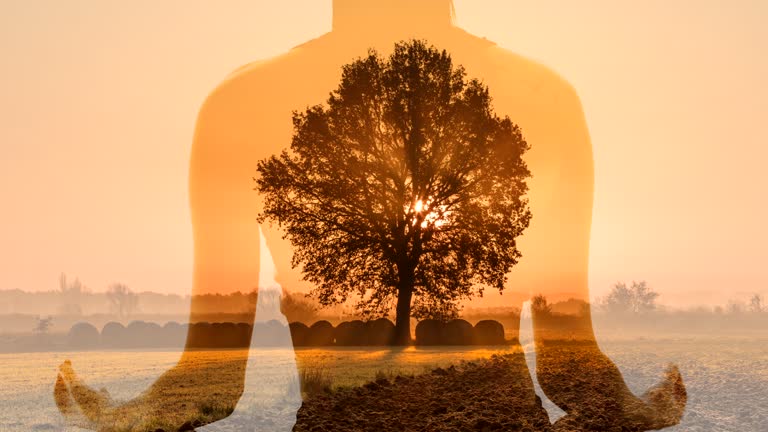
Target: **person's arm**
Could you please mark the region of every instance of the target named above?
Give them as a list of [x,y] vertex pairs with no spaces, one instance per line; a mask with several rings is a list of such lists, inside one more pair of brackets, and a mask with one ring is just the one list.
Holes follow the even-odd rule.
[[[227,294],[237,291],[247,293],[257,289],[259,270],[259,228],[256,218],[258,212],[257,195],[252,178],[256,170],[256,160],[250,157],[248,150],[255,145],[249,137],[255,136],[256,118],[243,125],[244,115],[240,111],[242,102],[234,99],[237,95],[225,88],[212,93],[201,108],[195,131],[191,155],[189,177],[189,191],[194,247],[194,258],[191,315],[191,320],[196,320],[196,315],[211,310],[202,294]],[[250,315],[242,319],[252,325],[254,311],[249,311]],[[230,313],[235,311],[222,310],[217,313]]]
[[[232,122],[237,119],[233,103],[217,91],[211,95],[201,109],[195,130],[190,169],[190,202],[194,234],[195,261],[190,322],[194,322],[200,313],[225,313],[234,311],[216,310],[208,302],[215,297],[200,295],[254,290],[258,282],[259,250],[258,225],[256,221],[256,198],[251,177],[246,174],[251,170],[238,152],[239,138],[244,131],[238,130]],[[124,403],[116,404],[105,390],[97,391],[88,386],[78,377],[69,361],[62,363],[55,385],[54,400],[68,423],[96,430],[105,430],[124,425],[132,430],[143,430],[140,425],[167,424],[175,427],[201,414],[196,410],[203,404],[235,406],[243,393],[247,355],[233,355],[201,359],[190,347],[196,345],[194,327],[190,326],[185,349],[178,363],[160,376],[142,395]],[[255,308],[244,317],[249,324],[253,323]]]
[[[589,422],[602,428],[623,424],[632,425],[639,430],[657,429],[679,423],[687,401],[686,392],[679,371],[673,367],[669,369],[663,380],[640,397],[635,396],[628,388],[618,367],[600,350],[594,334],[589,303],[588,268],[594,178],[593,171],[592,148],[580,102],[575,92],[570,86],[565,86],[555,94],[551,108],[553,121],[549,142],[557,144],[558,155],[542,155],[556,157],[559,162],[554,171],[548,172],[552,177],[551,194],[544,214],[534,212],[534,217],[543,218],[540,228],[545,228],[550,250],[550,278],[546,278],[539,297],[534,299],[532,309],[536,356],[536,376],[545,394],[569,414],[556,423],[556,430],[571,430]],[[582,303],[582,308],[564,316],[556,316],[545,306],[547,300],[561,300],[564,293]]]

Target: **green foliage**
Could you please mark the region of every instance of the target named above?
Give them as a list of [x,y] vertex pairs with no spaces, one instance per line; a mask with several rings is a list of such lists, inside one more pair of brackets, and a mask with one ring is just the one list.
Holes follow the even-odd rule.
[[365,57],[343,67],[342,80],[325,105],[318,105],[293,114],[294,133],[290,149],[258,163],[257,189],[265,202],[259,221],[277,222],[293,245],[292,265],[301,267],[305,279],[315,284],[313,294],[323,306],[344,303],[352,294],[359,297],[358,309],[369,316],[388,313],[397,298],[399,323],[403,302],[410,313],[412,293],[414,316],[454,315],[459,300],[481,294],[486,287],[503,290],[507,274],[521,256],[515,240],[529,224],[530,216],[526,198],[528,170],[521,157],[528,147],[518,126],[494,113],[488,88],[476,79],[467,80],[463,67],[453,65],[449,54],[419,41],[397,43],[393,54],[387,59],[372,51]]

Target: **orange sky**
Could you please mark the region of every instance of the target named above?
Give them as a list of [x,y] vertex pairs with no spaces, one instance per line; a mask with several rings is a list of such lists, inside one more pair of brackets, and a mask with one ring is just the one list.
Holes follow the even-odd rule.
[[[0,198],[0,289],[55,290],[60,271],[81,278],[91,289],[100,290],[118,280],[139,291],[188,293],[191,285],[192,246],[187,191],[189,152],[196,113],[205,96],[230,71],[247,62],[276,55],[331,28],[330,0],[232,1],[225,8],[212,2],[166,1],[101,2],[93,0],[45,1],[7,0],[0,3]],[[768,134],[763,126],[768,115],[766,1],[654,0],[648,2],[455,0],[459,26],[544,63],[568,79],[581,95],[594,146],[596,178],[590,280],[593,295],[603,295],[615,280],[645,279],[662,294],[660,302],[677,305],[720,303],[758,291],[768,295],[766,173]]]

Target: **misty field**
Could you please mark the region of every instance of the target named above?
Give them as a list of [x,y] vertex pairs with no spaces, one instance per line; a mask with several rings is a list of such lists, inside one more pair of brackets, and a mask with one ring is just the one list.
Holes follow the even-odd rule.
[[[768,342],[764,339],[667,339],[605,342],[601,344],[603,349],[619,366],[630,388],[637,394],[657,382],[668,362],[679,366],[688,390],[689,400],[682,424],[668,430],[679,431],[740,431],[765,430],[768,424]],[[58,430],[81,430],[73,427],[65,428],[52,398],[53,386],[59,364],[69,358],[81,377],[96,388],[106,387],[115,400],[127,400],[136,396],[179,359],[179,352],[159,351],[109,351],[99,352],[0,354],[0,399],[4,408],[0,413],[0,431]],[[317,371],[335,387],[356,386],[375,379],[378,374],[388,376],[415,374],[467,360],[485,358],[495,353],[511,353],[514,347],[489,347],[477,349],[466,347],[445,347],[423,348],[409,347],[401,349],[365,349],[345,348],[323,349],[297,349],[295,358],[300,371]],[[290,350],[266,349],[252,352],[246,388],[257,383],[260,389],[268,388],[270,382],[282,387],[285,377],[294,372]],[[223,359],[244,356],[244,351],[196,352],[196,360],[203,366]],[[563,414],[543,397],[545,407],[553,421]],[[525,352],[529,368],[533,368],[534,352]],[[207,392],[215,397],[215,393],[200,386],[200,391]]]

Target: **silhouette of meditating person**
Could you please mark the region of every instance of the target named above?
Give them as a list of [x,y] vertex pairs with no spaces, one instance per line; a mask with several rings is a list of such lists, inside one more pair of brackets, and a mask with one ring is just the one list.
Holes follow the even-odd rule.
[[[534,218],[517,243],[523,257],[510,273],[507,289],[533,296],[539,293],[551,301],[572,298],[588,303],[588,263],[593,195],[593,167],[592,148],[580,101],[573,87],[549,68],[508,51],[483,38],[476,37],[453,25],[453,6],[451,0],[333,0],[333,30],[274,59],[247,64],[231,74],[207,97],[197,119],[191,156],[189,188],[194,238],[194,264],[192,322],[205,299],[201,294],[251,291],[258,282],[260,257],[264,252],[256,217],[262,208],[252,182],[257,162],[282,151],[290,145],[293,128],[291,112],[321,103],[338,83],[342,66],[374,49],[386,55],[399,40],[420,39],[449,52],[455,64],[464,65],[468,76],[479,78],[490,88],[496,113],[509,116],[520,127],[531,148],[524,157],[533,176],[529,181],[529,206]],[[595,340],[588,313],[579,329],[581,342],[578,349],[551,345],[546,341],[571,338],[574,328],[549,322],[545,334],[534,309],[534,334],[536,341],[538,379],[546,395],[568,414],[563,421],[572,426],[600,411],[596,405],[611,404],[607,412],[615,424],[630,418],[639,429],[661,428],[679,422],[685,403],[685,392],[678,371],[671,369],[665,379],[641,398],[631,393],[615,365],[601,352]],[[63,364],[57,385],[57,400],[64,413],[79,404],[94,428],[108,429],[111,419],[103,413],[115,409],[123,416],[162,416],[163,408],[170,409],[181,402],[168,387],[174,375],[183,374],[186,364],[184,355],[178,365],[167,372],[140,398],[114,407],[106,394],[91,390],[81,383],[68,363]],[[291,246],[275,229],[263,226],[266,239],[277,266],[277,282],[286,287],[304,286],[299,272],[291,267]],[[242,359],[242,370],[228,395],[236,405],[244,389],[246,359]],[[590,379],[599,370],[602,380]],[[560,385],[572,376],[571,385]]]

